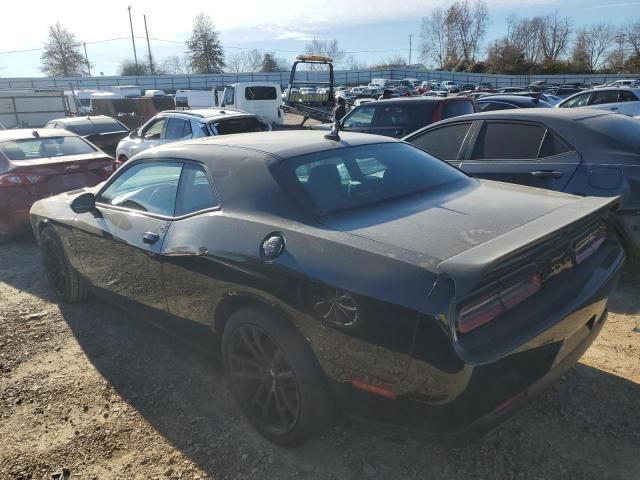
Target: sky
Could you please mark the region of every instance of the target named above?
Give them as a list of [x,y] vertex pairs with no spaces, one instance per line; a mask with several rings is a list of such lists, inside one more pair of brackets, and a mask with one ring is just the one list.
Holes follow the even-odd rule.
[[[439,0],[403,0],[397,3],[386,0],[237,0],[233,2],[221,2],[213,0],[190,0],[183,4],[161,0],[95,0],[75,1],[28,0],[3,5],[3,19],[0,31],[0,77],[43,76],[39,69],[42,44],[46,41],[48,26],[57,22],[74,34],[79,42],[87,42],[87,53],[92,66],[92,75],[115,75],[122,60],[133,57],[127,6],[131,5],[136,46],[139,59],[147,52],[143,18],[146,14],[153,57],[158,62],[171,55],[183,56],[186,50],[184,42],[189,36],[194,16],[203,11],[213,18],[227,56],[246,49],[270,50],[291,62],[311,38],[336,38],[343,49],[359,61],[371,64],[396,55],[409,57],[409,35],[413,34],[412,62],[417,62],[421,18],[437,6],[447,7],[451,2]],[[505,18],[514,14],[520,17],[557,13],[571,18],[574,26],[602,22],[640,21],[639,1],[603,0],[485,0],[489,8],[490,22],[485,41],[505,36]],[[11,51],[35,49],[29,52],[11,53]]]

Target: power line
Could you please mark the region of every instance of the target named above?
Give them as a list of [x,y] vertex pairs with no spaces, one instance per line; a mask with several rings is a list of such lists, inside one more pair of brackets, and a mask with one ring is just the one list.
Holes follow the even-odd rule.
[[[44,46],[43,47],[36,48],[24,49],[20,50],[4,51],[0,52],[0,55],[31,52],[45,50]],[[100,40],[81,42],[79,43],[93,44],[109,42],[129,39],[128,35],[127,37],[122,37]]]

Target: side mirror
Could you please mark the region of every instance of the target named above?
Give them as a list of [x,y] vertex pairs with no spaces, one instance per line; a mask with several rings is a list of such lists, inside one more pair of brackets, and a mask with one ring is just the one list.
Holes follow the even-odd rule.
[[92,211],[95,207],[95,195],[89,191],[78,196],[71,202],[70,206],[72,210],[76,213],[84,213]]

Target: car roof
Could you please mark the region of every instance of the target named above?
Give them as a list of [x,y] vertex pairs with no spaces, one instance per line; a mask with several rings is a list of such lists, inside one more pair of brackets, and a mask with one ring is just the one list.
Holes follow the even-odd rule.
[[612,112],[594,109],[584,108],[543,108],[539,109],[513,109],[474,113],[448,119],[437,124],[449,123],[459,120],[467,120],[498,119],[522,121],[542,121],[546,120],[569,121],[577,121],[588,118],[607,115],[619,115]]
[[431,103],[446,101],[452,101],[463,100],[472,101],[466,97],[446,97],[424,96],[415,96],[413,97],[398,97],[387,99],[377,100],[374,102],[369,102],[370,104],[374,103],[379,104],[395,103],[418,102],[433,102]]
[[9,141],[29,139],[38,138],[32,133],[35,132],[41,137],[64,137],[69,136],[78,137],[75,133],[62,129],[32,128],[21,128],[19,129],[9,129],[0,131],[0,142],[5,141]]
[[526,95],[499,95],[489,94],[478,98],[475,103],[482,103],[492,101],[498,101],[509,102],[515,104],[525,104],[538,103],[539,101],[537,98]]
[[640,95],[640,88],[636,87],[624,86],[613,86],[611,87],[606,87],[598,88],[596,87],[584,90],[577,93],[589,93],[593,92],[612,91],[632,91],[639,95]]
[[218,108],[202,108],[204,109],[181,110],[167,110],[159,113],[158,116],[163,116],[179,118],[206,123],[213,121],[220,120],[232,117],[239,118],[256,118],[257,116],[253,114],[237,111],[232,109]]
[[168,144],[164,146],[149,150],[149,152],[164,155],[165,159],[167,154],[180,158],[193,158],[202,153],[203,147],[212,146],[249,150],[284,159],[317,152],[363,145],[386,143],[399,143],[399,140],[384,136],[351,132],[340,132],[340,140],[336,141],[325,138],[326,132],[313,130],[303,131],[290,131],[261,132],[203,137],[198,139]]

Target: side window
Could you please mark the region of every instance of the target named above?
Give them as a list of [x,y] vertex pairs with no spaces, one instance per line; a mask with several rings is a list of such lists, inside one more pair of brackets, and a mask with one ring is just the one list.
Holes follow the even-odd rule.
[[208,176],[202,166],[186,164],[183,169],[178,196],[176,203],[175,215],[180,216],[211,208],[217,206],[219,203],[215,195]]
[[142,136],[146,139],[160,139],[163,131],[166,120],[165,118],[160,118],[147,127],[142,133]]
[[170,118],[167,122],[167,126],[165,130],[164,138],[174,140],[183,138],[183,134],[185,127],[189,122],[181,119],[174,118]]
[[463,123],[442,127],[427,131],[422,135],[410,141],[414,145],[439,159],[451,161],[458,159],[460,149],[471,126],[471,123]]
[[197,138],[207,136],[211,135],[210,134],[206,125],[199,123],[195,122],[191,122],[190,128],[192,132],[192,138]]
[[371,106],[365,106],[363,107],[358,107],[351,112],[344,118],[343,123],[343,128],[363,127],[367,127],[371,126],[371,125],[375,110],[375,107]]
[[454,101],[444,101],[442,111],[442,120],[463,115],[474,113],[473,105],[471,101],[456,100]]
[[540,149],[539,158],[543,158],[550,157],[573,151],[573,149],[566,144],[562,139],[555,134],[548,130],[547,130],[543,141]]
[[184,123],[184,127],[181,138],[185,138],[187,137],[191,138],[192,134],[191,122],[189,121],[185,121]]
[[558,106],[562,108],[569,108],[585,106],[587,105],[591,93],[583,93],[585,94],[578,95]]
[[233,105],[235,102],[235,88],[231,87],[227,87],[225,90],[225,96],[224,101],[225,105]]
[[621,90],[619,94],[619,102],[639,101],[637,100],[639,100],[633,92],[629,91]]
[[156,162],[152,163],[138,163],[121,172],[99,197],[98,201],[107,204],[170,217],[174,216],[175,200],[183,164],[175,162]]
[[612,103],[616,103],[618,100],[618,90],[604,90],[606,91],[601,91],[593,93],[589,102],[589,105],[598,105]]
[[376,118],[375,122],[375,126],[405,126],[410,124],[410,119],[406,105],[397,104],[395,105],[382,105],[378,106]]
[[546,129],[537,125],[513,123],[515,124],[492,122],[486,122],[482,128],[475,144],[471,158],[472,160],[483,159],[506,159],[510,160],[537,159],[541,143]]

